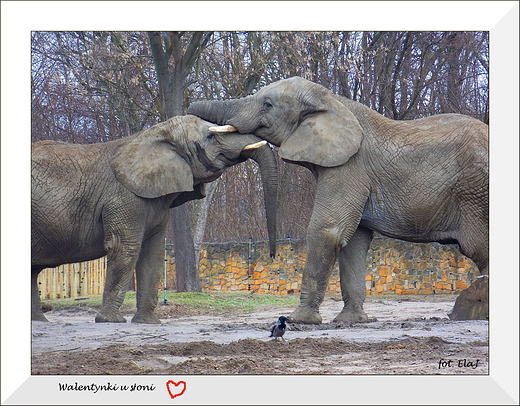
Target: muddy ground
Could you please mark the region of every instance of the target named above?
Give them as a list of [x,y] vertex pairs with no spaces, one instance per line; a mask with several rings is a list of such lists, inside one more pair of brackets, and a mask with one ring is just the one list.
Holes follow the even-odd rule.
[[286,343],[268,338],[270,328],[280,315],[289,315],[293,308],[272,306],[250,314],[197,314],[173,305],[159,306],[157,311],[162,321],[162,325],[122,324],[94,324],[95,310],[75,307],[53,310],[45,314],[51,323],[32,322],[32,374],[65,374],[70,375],[101,374],[130,375],[147,374],[175,375],[184,374],[247,374],[251,375],[280,374],[488,374],[488,321],[450,321],[447,315],[453,306],[455,296],[438,296],[420,297],[390,300],[383,297],[366,299],[365,309],[372,321],[365,323],[345,324],[331,321],[342,308],[342,302],[327,297],[321,308],[324,323],[320,325],[289,324],[285,337],[290,342]]

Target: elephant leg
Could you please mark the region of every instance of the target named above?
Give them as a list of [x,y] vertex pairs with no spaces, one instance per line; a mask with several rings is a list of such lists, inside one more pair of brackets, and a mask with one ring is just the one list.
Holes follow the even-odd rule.
[[39,273],[44,269],[39,267],[32,267],[31,270],[31,319],[34,321],[49,321],[44,315],[42,309],[37,280]]
[[319,312],[319,307],[323,301],[333,267],[340,251],[350,240],[358,226],[363,208],[367,198],[368,189],[352,180],[349,184],[338,182],[335,172],[336,168],[328,169],[317,182],[317,190],[313,213],[310,220],[307,235],[307,257],[303,273],[300,300],[300,304],[290,316],[290,321],[314,324],[319,324],[323,321]]
[[341,290],[344,306],[342,310],[333,321],[360,322],[364,322],[368,321],[368,317],[363,309],[363,305],[366,295],[365,279],[366,269],[366,257],[373,237],[373,233],[370,229],[358,228],[346,246],[341,250],[338,258],[339,264]]
[[479,269],[481,275],[488,275],[489,271],[489,255],[487,247],[483,247],[481,250],[475,251],[469,251],[463,250],[462,245],[460,250],[462,254],[463,254],[472,260]]
[[137,287],[137,312],[132,319],[133,323],[160,324],[160,319],[153,313],[158,303],[158,284],[161,272],[164,270],[164,252],[165,248],[164,243],[165,232],[162,230],[147,239],[143,244],[139,258],[136,265]]
[[459,241],[460,251],[466,256],[473,260],[479,269],[481,275],[471,282],[471,286],[461,292],[457,298],[453,308],[449,315],[450,319],[455,320],[464,320],[481,319],[485,320],[489,318],[489,283],[488,274],[489,258],[487,238],[487,227],[481,234],[483,241],[479,244],[471,244],[464,240]]
[[122,304],[132,276],[139,253],[141,244],[138,239],[130,241],[122,238],[111,233],[111,237],[104,243],[107,250],[107,273],[101,308],[95,318],[95,322],[113,322],[126,323],[126,319],[118,312]]
[[300,298],[300,303],[289,318],[291,322],[313,324],[319,324],[323,321],[319,311],[319,307],[323,301],[331,273],[339,251],[339,246],[334,242],[335,236],[323,230],[319,230],[314,233],[307,236],[307,258],[303,273]]

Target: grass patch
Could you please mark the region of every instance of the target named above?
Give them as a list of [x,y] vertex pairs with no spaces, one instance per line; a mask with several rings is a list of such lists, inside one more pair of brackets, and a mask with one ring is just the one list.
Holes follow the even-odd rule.
[[[245,292],[213,292],[209,293],[189,292],[167,292],[166,297],[167,301],[167,305],[174,305],[189,310],[211,314],[234,312],[250,313],[269,306],[296,306],[299,302],[299,295],[287,295],[261,294]],[[73,307],[80,307],[96,309],[101,308],[102,296],[91,296],[87,298],[75,299],[65,299],[47,300],[43,301],[44,307],[58,310],[62,308]],[[135,311],[136,303],[135,292],[127,292],[125,299],[121,308],[122,312],[131,312]],[[158,308],[163,307],[164,292],[160,291]]]
[[[247,292],[226,292],[196,293],[183,292],[181,293],[167,293],[167,303],[193,308],[218,312],[242,312],[247,313],[259,310],[264,307],[276,305],[277,306],[295,306],[299,301],[299,295],[252,294]],[[163,293],[160,297],[161,301],[164,295]]]
[[[260,294],[240,291],[234,292],[204,292],[200,293],[194,292],[166,292],[167,306],[163,306],[164,292],[160,290],[159,295],[158,313],[170,312],[174,306],[181,314],[211,314],[234,313],[249,313],[262,310],[270,306],[290,307],[294,308],[299,303],[300,295],[292,295]],[[395,301],[435,302],[448,301],[455,301],[456,295],[389,295],[370,295],[366,296],[366,302]],[[92,296],[87,298],[75,299],[60,299],[43,301],[44,309],[49,310],[71,307],[81,307],[98,310],[101,306],[103,296]],[[121,308],[121,313],[134,313],[136,309],[136,292],[127,292],[125,299]],[[341,298],[337,295],[327,295],[326,298],[332,298],[340,302]]]

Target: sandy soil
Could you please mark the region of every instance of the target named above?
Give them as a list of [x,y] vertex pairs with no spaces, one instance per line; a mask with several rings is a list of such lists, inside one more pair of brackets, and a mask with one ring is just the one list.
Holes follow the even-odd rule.
[[50,323],[32,322],[32,374],[60,374],[77,375],[92,374],[176,374],[251,374],[488,374],[488,321],[450,321],[447,316],[454,303],[454,296],[434,296],[420,299],[389,300],[384,298],[367,300],[365,310],[373,319],[367,323],[346,324],[333,322],[333,318],[342,308],[342,302],[327,298],[321,308],[324,323],[320,325],[289,324],[286,334],[287,344],[269,338],[269,329],[280,315],[289,315],[292,308],[272,307],[250,314],[184,314],[174,305],[160,306],[157,311],[162,321],[162,325],[120,324],[94,324],[95,310],[72,307],[45,313]]

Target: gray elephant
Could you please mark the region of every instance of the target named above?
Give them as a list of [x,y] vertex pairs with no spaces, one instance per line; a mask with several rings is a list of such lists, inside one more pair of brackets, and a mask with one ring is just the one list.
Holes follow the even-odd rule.
[[229,167],[251,158],[259,164],[264,188],[271,254],[275,252],[277,173],[275,156],[266,142],[252,135],[222,133],[210,123],[189,115],[169,119],[132,136],[105,143],[82,145],[50,141],[35,142],[32,147],[32,320],[47,321],[42,312],[37,285],[37,276],[42,269],[63,264],[90,260],[107,255],[107,273],[101,309],[95,318],[95,322],[126,322],[119,311],[134,270],[137,278],[137,311],[131,321],[141,323],[160,323],[154,312],[158,299],[158,277],[164,265],[164,241],[169,209],[190,200],[204,197],[203,184],[215,180]]
[[410,121],[391,120],[356,102],[336,95],[323,87],[299,77],[294,77],[276,82],[245,98],[225,101],[203,101],[192,103],[187,112],[214,122],[234,126],[240,133],[252,133],[280,147],[279,154],[284,160],[305,166],[313,172],[317,181],[317,189],[314,206],[307,232],[307,259],[303,273],[300,304],[290,317],[294,322],[321,323],[319,311],[334,263],[339,259],[340,279],[344,307],[335,320],[344,321],[367,321],[367,315],[364,311],[366,255],[375,231],[387,236],[413,242],[457,243],[462,253],[473,260],[482,274],[488,274],[488,126],[472,117],[456,114],[446,114]]

